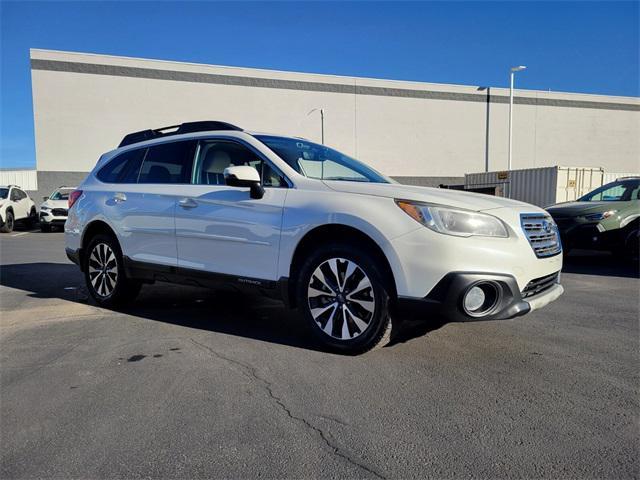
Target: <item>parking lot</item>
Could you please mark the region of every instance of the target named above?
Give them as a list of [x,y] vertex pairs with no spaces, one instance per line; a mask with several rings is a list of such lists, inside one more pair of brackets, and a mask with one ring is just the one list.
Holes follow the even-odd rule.
[[317,351],[295,317],[273,301],[218,294],[202,289],[161,285],[145,287],[136,305],[121,312],[100,309],[87,299],[80,271],[66,259],[62,233],[17,232],[0,236],[1,286],[0,357],[1,365],[1,478],[115,478],[221,477],[226,478],[418,478],[503,477],[637,478],[639,474],[639,273],[633,266],[616,263],[608,256],[571,256],[561,277],[567,293],[545,309],[515,320],[440,325],[436,318],[429,322],[406,320],[390,346],[359,357],[345,357]]

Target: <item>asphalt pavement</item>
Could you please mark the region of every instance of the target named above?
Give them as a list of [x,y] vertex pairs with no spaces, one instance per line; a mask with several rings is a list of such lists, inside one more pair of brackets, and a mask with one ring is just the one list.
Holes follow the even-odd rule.
[[390,346],[353,358],[317,351],[294,315],[274,301],[169,285],[145,286],[137,304],[120,312],[101,309],[88,300],[80,271],[65,258],[62,233],[17,232],[0,236],[0,478],[490,478],[636,478],[640,475],[639,280],[636,265],[616,263],[609,255],[569,257],[562,278],[566,294],[544,309],[514,320],[442,325],[438,320],[404,322]]

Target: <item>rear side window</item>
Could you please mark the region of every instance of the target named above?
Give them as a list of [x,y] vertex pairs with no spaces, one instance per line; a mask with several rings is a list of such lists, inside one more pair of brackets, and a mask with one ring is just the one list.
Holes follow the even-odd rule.
[[136,183],[142,162],[146,153],[146,149],[136,149],[125,152],[113,159],[97,172],[97,178],[101,181],[107,183]]
[[27,197],[27,195],[22,191],[16,188],[13,188],[11,192],[11,200],[14,201],[19,201]]
[[143,162],[138,179],[138,183],[171,184],[190,183],[196,142],[194,141],[184,141],[180,142],[172,142],[149,147]]

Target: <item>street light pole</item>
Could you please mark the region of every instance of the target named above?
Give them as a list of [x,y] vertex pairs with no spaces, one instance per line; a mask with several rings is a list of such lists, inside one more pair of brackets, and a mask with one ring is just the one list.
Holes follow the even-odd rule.
[[319,109],[315,108],[308,112],[307,116],[308,116],[315,111],[319,110],[321,119],[321,143],[324,144],[324,109],[322,108]]
[[515,73],[526,69],[526,66],[518,66],[510,68],[510,86],[509,109],[509,121],[508,144],[508,170],[511,170],[512,166],[512,134],[513,112],[514,81]]

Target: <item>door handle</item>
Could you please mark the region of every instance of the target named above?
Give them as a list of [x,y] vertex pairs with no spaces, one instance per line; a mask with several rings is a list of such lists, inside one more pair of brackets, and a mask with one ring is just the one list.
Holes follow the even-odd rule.
[[120,193],[114,193],[113,199],[116,203],[125,202],[127,199],[126,195],[123,193],[118,192]]
[[197,207],[197,202],[196,202],[192,199],[188,198],[184,198],[180,200],[179,199],[178,205],[183,208],[188,209]]

